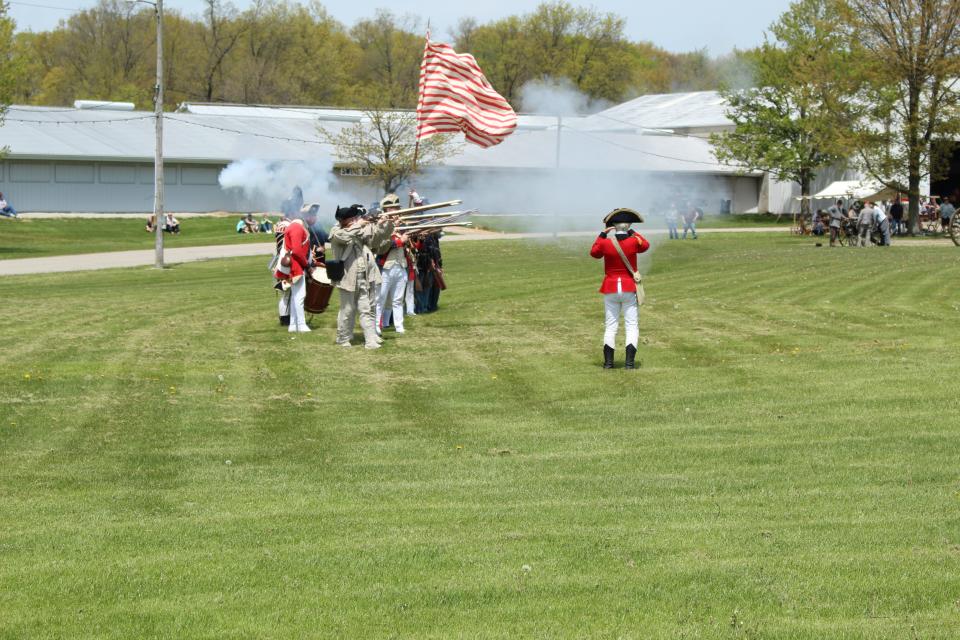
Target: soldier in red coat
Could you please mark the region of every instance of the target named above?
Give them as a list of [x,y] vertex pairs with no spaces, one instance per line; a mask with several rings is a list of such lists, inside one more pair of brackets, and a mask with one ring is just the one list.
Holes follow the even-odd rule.
[[297,218],[291,221],[283,231],[283,245],[281,251],[281,257],[275,277],[282,282],[288,282],[291,286],[281,297],[279,305],[279,314],[283,323],[286,316],[290,332],[309,332],[310,329],[305,320],[304,303],[306,292],[306,280],[309,261],[309,233],[302,219]]
[[[643,223],[643,218],[635,211],[624,207],[613,211],[604,218],[605,230],[601,233],[591,248],[590,255],[594,258],[604,260],[605,275],[600,291],[604,295],[605,317],[604,350],[604,369],[612,369],[614,365],[615,342],[620,316],[624,316],[626,339],[626,352],[625,369],[634,369],[639,337],[638,311],[639,307],[638,295],[642,295],[642,284],[638,290],[637,256],[649,249],[650,243],[641,235],[630,229],[631,223]],[[622,253],[616,249],[619,245]]]

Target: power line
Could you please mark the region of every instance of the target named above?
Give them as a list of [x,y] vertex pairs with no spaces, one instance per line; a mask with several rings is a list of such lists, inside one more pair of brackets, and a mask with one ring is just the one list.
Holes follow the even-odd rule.
[[11,122],[26,123],[43,125],[47,124],[66,125],[77,125],[92,124],[109,123],[144,120],[149,119],[154,119],[154,114],[142,116],[113,119],[83,120],[42,120],[15,118],[3,118],[4,121]]
[[18,5],[56,10],[64,11],[72,13],[78,10],[77,9],[58,6],[39,4],[32,3],[26,2],[22,2],[18,0],[7,0],[8,4]]
[[183,120],[175,116],[165,116],[165,119],[189,125],[247,136],[251,136],[289,142],[297,142],[307,144],[315,144],[319,145],[336,146],[331,143],[315,140],[310,140],[256,133],[249,131],[242,131],[195,122],[188,120]]
[[56,108],[28,105],[11,105],[7,107],[7,111],[17,111],[27,113],[69,113],[89,111],[124,111],[116,107],[117,102],[107,102],[101,105],[93,105],[82,108],[75,107],[67,108]]
[[708,162],[674,157],[656,153],[640,149],[595,136],[579,129],[563,126],[562,128],[566,129],[604,143],[630,151],[646,155],[674,161],[710,166],[713,167],[720,166],[720,162]]
[[371,145],[357,144],[347,144],[333,143],[317,140],[311,140],[257,133],[250,131],[243,131],[202,123],[182,119],[173,115],[166,115],[164,119],[174,121],[189,125],[246,136],[251,136],[282,141],[289,142],[297,142],[307,144],[312,144],[335,147],[341,146],[362,147],[366,147]]

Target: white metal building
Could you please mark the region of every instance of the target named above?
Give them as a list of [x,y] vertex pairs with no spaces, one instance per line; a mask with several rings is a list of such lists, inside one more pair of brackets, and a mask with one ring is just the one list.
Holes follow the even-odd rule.
[[[523,212],[534,210],[577,209],[613,198],[644,206],[667,197],[695,200],[708,211],[757,211],[764,193],[763,174],[738,175],[734,169],[718,164],[704,135],[722,126],[722,104],[715,93],[646,96],[588,117],[521,116],[517,131],[502,144],[489,150],[466,145],[441,168],[429,171],[417,184],[435,200],[456,196],[488,211]],[[152,210],[154,122],[152,113],[113,109],[108,105],[95,108],[55,108],[12,106],[0,131],[0,142],[9,152],[0,165],[0,188],[19,211],[108,212],[144,212]],[[187,104],[165,117],[164,137],[166,209],[174,211],[245,211],[277,208],[280,204],[238,189],[223,189],[218,181],[222,170],[235,161],[312,162],[325,158],[328,164],[326,193],[304,193],[308,201],[371,202],[379,197],[376,187],[330,160],[331,149],[317,138],[317,125],[334,130],[362,120],[362,111],[315,108]]]

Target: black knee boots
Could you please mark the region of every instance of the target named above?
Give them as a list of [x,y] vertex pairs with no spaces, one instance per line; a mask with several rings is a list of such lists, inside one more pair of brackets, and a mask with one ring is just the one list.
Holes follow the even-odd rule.
[[635,358],[637,351],[636,346],[632,345],[627,345],[626,350],[625,369],[635,369]]
[[603,369],[614,369],[614,348],[606,345],[604,345],[603,354],[604,352],[604,360]]

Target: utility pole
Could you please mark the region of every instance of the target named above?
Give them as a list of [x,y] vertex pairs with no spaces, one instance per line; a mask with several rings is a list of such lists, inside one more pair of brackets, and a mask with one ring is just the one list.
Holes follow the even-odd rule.
[[154,205],[155,235],[155,267],[163,269],[164,265],[163,249],[164,183],[163,148],[163,0],[156,0],[155,5],[157,24],[156,46],[157,50],[155,98],[155,125],[156,131],[155,154],[155,182]]

